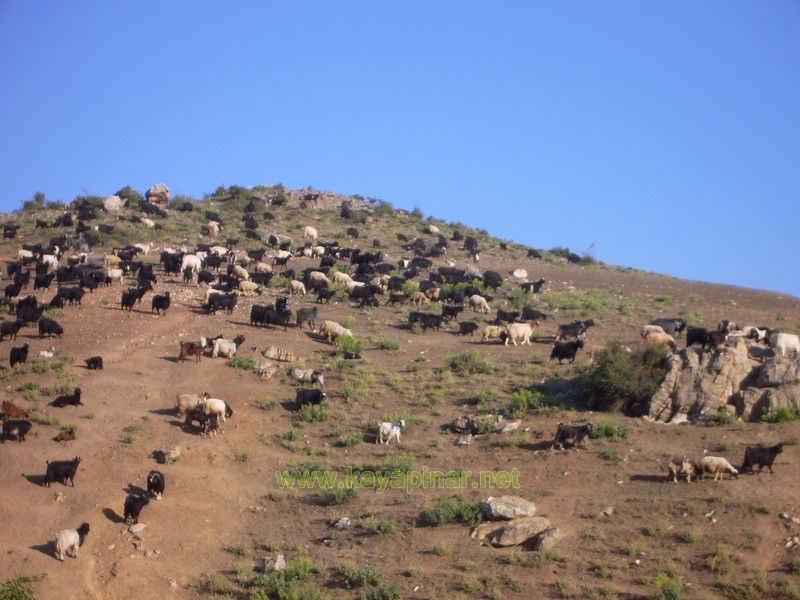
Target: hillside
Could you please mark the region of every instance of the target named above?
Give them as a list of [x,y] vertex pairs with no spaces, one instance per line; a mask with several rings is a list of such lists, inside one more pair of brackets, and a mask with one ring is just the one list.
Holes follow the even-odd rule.
[[[97,259],[128,243],[154,243],[153,251],[137,259],[155,265],[156,286],[131,312],[120,309],[121,291],[136,284],[135,276],[85,294],[80,304],[46,311],[64,327],[63,337],[41,339],[35,327],[22,328],[15,341],[0,342],[2,397],[31,412],[34,426],[26,441],[0,444],[0,523],[0,580],[30,576],[38,598],[664,598],[800,598],[800,559],[783,545],[800,530],[800,491],[795,484],[800,422],[758,423],[719,419],[718,424],[663,425],[613,412],[590,412],[581,378],[611,340],[640,353],[640,326],[659,316],[682,316],[691,324],[714,328],[722,318],[797,333],[800,328],[800,300],[786,295],[679,279],[598,263],[587,256],[575,263],[540,248],[541,258],[528,258],[528,247],[492,237],[485,231],[398,210],[383,202],[273,186],[221,188],[205,199],[172,198],[163,217],[141,213],[138,194],[126,188],[132,203],[115,214],[98,209],[88,228],[107,226],[88,256]],[[481,259],[475,264],[459,242],[450,242],[446,255],[432,258],[432,272],[448,260],[504,276],[487,316],[465,311],[437,332],[408,326],[409,311],[442,312],[437,301],[418,308],[385,303],[361,308],[348,300],[340,285],[332,302],[318,305],[320,317],[344,324],[362,343],[361,357],[351,360],[308,328],[252,327],[249,309],[287,294],[288,279],[276,275],[259,296],[240,296],[231,314],[202,309],[207,288],[164,273],[158,258],[163,249],[238,239],[235,249],[278,251],[264,243],[271,234],[302,247],[304,226],[314,226],[322,240],[384,254],[386,263],[414,257],[397,234],[435,244],[432,224],[450,241],[455,230],[478,241]],[[439,496],[456,496],[465,506],[451,516],[470,521],[476,502],[506,494],[522,496],[564,533],[549,551],[482,546],[463,521],[432,526],[423,514]],[[314,490],[279,487],[275,473],[303,469],[335,472],[417,473],[426,470],[516,472],[518,490],[481,489],[474,480],[454,489]],[[671,457],[722,455],[738,468],[746,445],[788,443],[773,470],[719,482],[665,483],[665,466]],[[533,331],[539,343],[513,347],[458,334],[457,320],[488,324],[497,312],[527,305],[549,315]],[[46,243],[53,237],[75,233],[78,219],[71,227],[35,228],[36,220],[52,223],[65,209],[41,200],[1,219],[19,225],[16,237],[0,242],[0,258],[11,262],[23,244]],[[235,412],[215,438],[186,427],[174,412],[176,394],[206,392],[229,403]],[[144,493],[146,476],[153,468],[165,473],[164,499],[145,505],[139,520],[147,526],[136,538],[121,521],[126,493]],[[235,361],[205,356],[198,362],[177,360],[179,342],[217,336],[246,336]],[[558,324],[591,317],[596,322],[572,365],[548,360]],[[320,407],[296,408],[296,384],[286,371],[297,365],[324,371],[326,399]],[[558,423],[591,420],[602,435],[584,449],[550,450]],[[53,553],[54,532],[87,521],[92,529],[77,558],[58,563]],[[249,368],[269,345],[297,354],[298,363],[278,363],[273,379],[261,379]],[[82,458],[74,485],[43,486],[46,461]],[[442,426],[467,413],[488,423],[466,446]],[[400,443],[375,444],[378,421],[405,420]],[[518,267],[547,282],[538,294],[523,293],[511,273]],[[282,576],[259,574],[260,559],[282,553],[288,562]],[[54,408],[48,402],[78,385],[83,405]],[[500,416],[523,419],[516,433],[497,434],[489,424]],[[29,362],[9,368],[9,348],[29,343]],[[152,294],[171,293],[171,305],[163,316],[150,311]],[[224,226],[217,239],[208,236],[205,210],[217,212]],[[288,262],[298,275],[321,260],[298,256]],[[257,220],[256,239],[248,238],[240,218],[247,213]],[[289,299],[291,309],[317,305],[311,293]],[[84,358],[103,356],[104,370],[86,370]],[[76,440],[58,443],[51,438],[72,425]],[[156,459],[178,446],[181,457],[165,464]],[[55,284],[34,294],[44,303],[55,296]],[[78,198],[76,204],[101,205],[102,198]],[[336,270],[353,272],[350,260],[338,260]],[[352,201],[352,215],[343,218],[341,201]],[[53,358],[37,358],[40,351],[55,347]],[[428,275],[425,269],[406,289],[411,290]],[[348,528],[333,525],[348,516]],[[192,212],[176,210],[190,201]],[[153,229],[138,220],[152,218]]]

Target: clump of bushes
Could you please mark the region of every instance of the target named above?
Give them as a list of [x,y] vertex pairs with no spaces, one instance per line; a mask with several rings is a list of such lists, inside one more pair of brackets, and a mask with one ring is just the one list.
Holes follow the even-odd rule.
[[347,359],[360,359],[363,348],[363,342],[355,337],[353,336],[339,336],[336,340],[336,345],[340,354]]
[[459,496],[454,495],[450,496],[441,496],[433,499],[420,514],[420,523],[424,526],[435,526],[452,523],[461,523],[472,526],[478,524],[482,518],[482,512],[480,507],[480,503],[471,503],[466,501]]
[[445,368],[457,374],[487,374],[493,372],[493,367],[486,354],[478,350],[471,350],[469,351],[453,355],[447,358],[445,364]]
[[651,396],[657,391],[667,372],[666,350],[662,348],[651,348],[640,354],[626,351],[619,342],[612,341],[598,353],[594,365],[582,373],[582,382],[585,389],[590,395],[590,407],[605,410],[618,409],[632,416],[640,416],[647,412]]
[[229,360],[228,364],[232,367],[242,370],[250,371],[254,369],[257,361],[255,357],[251,356],[235,356]]

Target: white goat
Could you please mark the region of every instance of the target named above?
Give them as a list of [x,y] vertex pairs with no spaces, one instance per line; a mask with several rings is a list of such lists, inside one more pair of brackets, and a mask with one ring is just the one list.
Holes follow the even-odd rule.
[[55,547],[57,560],[65,561],[65,555],[70,557],[77,558],[78,549],[83,543],[90,529],[89,523],[84,522],[78,529],[66,529],[58,531],[55,535]]
[[378,436],[377,441],[381,444],[388,444],[394,437],[399,445],[401,430],[405,425],[405,421],[402,419],[394,423],[386,422],[378,422]]

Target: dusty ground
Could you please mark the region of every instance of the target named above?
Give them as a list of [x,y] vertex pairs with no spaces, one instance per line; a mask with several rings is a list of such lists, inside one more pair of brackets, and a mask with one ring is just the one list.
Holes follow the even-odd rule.
[[[665,458],[675,455],[723,454],[738,466],[745,444],[800,439],[800,424],[736,424],[728,427],[664,426],[607,414],[580,415],[568,410],[524,418],[523,432],[506,445],[496,433],[478,437],[467,447],[453,447],[454,435],[440,431],[439,425],[472,410],[462,402],[482,388],[498,391],[484,410],[502,406],[512,390],[549,375],[569,377],[590,358],[584,352],[574,366],[548,366],[549,345],[509,348],[443,332],[414,335],[403,326],[408,310],[385,307],[364,311],[341,301],[321,308],[324,318],[352,321],[351,329],[361,338],[388,337],[400,342],[399,350],[378,350],[371,343],[355,366],[332,357],[332,348],[307,331],[253,328],[247,324],[250,304],[270,302],[275,294],[242,300],[233,315],[207,315],[197,309],[204,290],[160,279],[157,291],[173,290],[173,304],[164,317],[150,314],[149,294],[132,314],[118,308],[121,287],[99,289],[56,317],[67,330],[62,340],[39,340],[32,328],[22,331],[16,344],[30,343],[32,356],[54,345],[66,367],[44,373],[3,373],[3,396],[65,425],[76,425],[78,440],[60,444],[52,441],[59,425],[36,424],[26,443],[7,442],[0,447],[0,576],[46,574],[35,586],[39,598],[187,598],[203,595],[208,575],[231,586],[252,576],[251,567],[263,555],[283,551],[289,558],[307,554],[321,570],[311,578],[331,597],[356,598],[362,590],[344,588],[336,568],[344,562],[372,563],[384,573],[382,583],[397,585],[403,598],[469,598],[650,597],[658,572],[682,577],[686,598],[743,597],[754,590],[731,587],[761,573],[782,586],[762,588],[751,597],[791,597],[800,582],[788,565],[797,556],[783,549],[785,538],[800,532],[800,525],[786,524],[780,513],[800,516],[796,445],[779,455],[774,472],[715,483],[663,483]],[[417,527],[418,514],[438,491],[362,490],[342,505],[321,506],[316,492],[279,490],[274,472],[310,460],[334,466],[412,460],[416,469],[519,470],[520,488],[513,493],[529,499],[566,534],[556,553],[541,561],[528,552],[479,546],[464,525]],[[800,321],[799,299],[771,293],[685,281],[645,273],[524,260],[531,276],[549,279],[551,293],[598,288],[631,304],[624,310],[601,309],[602,324],[590,332],[591,347],[598,348],[611,338],[638,345],[638,327],[649,316],[689,311],[709,325],[724,317],[763,325]],[[176,363],[178,341],[217,333],[246,335],[240,354],[257,356],[270,343],[294,351],[309,366],[325,366],[330,416],[324,423],[304,424],[292,439],[294,386],[282,375],[267,383],[218,359]],[[173,412],[175,393],[206,391],[229,402],[236,412],[215,440],[184,431]],[[615,442],[594,441],[588,450],[548,451],[556,423],[581,417],[619,422],[630,430],[627,439]],[[137,547],[120,518],[126,492],[144,488],[147,473],[157,467],[167,476],[165,498],[143,508],[141,522],[148,524]],[[447,355],[475,348],[485,351],[497,368],[493,374],[462,377],[439,370]],[[55,560],[52,547],[55,530],[91,523],[91,532],[77,559]],[[377,421],[397,413],[415,417],[399,446],[377,446],[367,429]],[[66,372],[83,391],[84,407],[51,408],[45,388],[56,385]],[[57,483],[44,488],[45,460],[82,457],[74,488]],[[394,519],[395,531],[378,536],[356,526],[337,533],[328,523],[342,515]],[[726,544],[736,557],[728,572],[708,567],[718,544]],[[151,453],[178,445],[184,452],[175,464],[159,465]],[[556,323],[594,311],[564,311],[539,329],[542,334],[553,333]],[[452,491],[473,502],[498,492],[470,488]],[[481,268],[510,267],[496,250],[482,258]],[[86,371],[82,360],[96,354],[104,357],[104,371]],[[365,382],[355,397],[344,399],[348,382]],[[362,440],[341,448],[334,442],[353,436]],[[666,307],[653,299],[661,294],[673,297]],[[241,585],[230,596],[249,597]],[[53,291],[37,293],[40,300],[52,298]],[[295,307],[312,303],[307,299],[292,301]],[[24,389],[25,382],[37,382],[38,389]],[[0,344],[4,357],[11,343]]]

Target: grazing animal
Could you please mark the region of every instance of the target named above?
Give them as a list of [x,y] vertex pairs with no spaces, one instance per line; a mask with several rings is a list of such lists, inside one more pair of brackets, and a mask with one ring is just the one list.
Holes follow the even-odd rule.
[[40,338],[55,336],[61,337],[64,331],[62,326],[57,321],[44,317],[39,320],[38,327]]
[[310,239],[313,243],[318,239],[318,234],[317,230],[313,227],[309,226],[305,226],[303,232],[304,240]]
[[567,324],[559,324],[556,336],[556,341],[561,341],[565,338],[576,338],[585,334],[588,328],[595,325],[594,319],[587,319],[585,320],[577,320]]
[[94,356],[84,360],[86,364],[88,370],[103,370],[103,360],[101,356]]
[[61,408],[68,405],[76,406],[84,404],[81,401],[81,389],[76,387],[72,394],[59,396],[49,404],[52,406]]
[[484,314],[488,314],[491,310],[487,301],[484,297],[477,294],[473,294],[469,299],[469,303],[474,312],[476,312]]
[[24,441],[26,435],[30,430],[32,426],[31,422],[27,420],[7,419],[3,421],[2,432],[2,443],[7,439],[11,439],[15,438],[20,442]]
[[240,335],[231,340],[229,340],[222,338],[213,341],[212,357],[222,356],[229,359],[235,356],[240,346],[245,340],[245,336]]
[[129,494],[126,498],[124,505],[124,518],[126,523],[133,522],[134,524],[139,522],[138,521],[140,513],[144,506],[148,504],[150,499],[149,496],[134,494]]
[[162,495],[165,489],[165,477],[160,471],[153,470],[148,474],[147,481],[147,492],[157,500],[161,500]]
[[151,313],[154,309],[159,315],[163,310],[164,314],[170,305],[170,292],[168,291],[163,294],[158,294],[153,296],[151,303]]
[[295,368],[291,370],[290,374],[292,378],[299,382],[304,382],[317,383],[320,385],[324,385],[324,375],[322,371],[311,369],[303,369]]
[[202,396],[195,394],[177,394],[176,399],[176,411],[179,418],[184,416],[189,411],[194,408],[200,406],[204,399],[210,397],[206,392]]
[[201,405],[203,412],[207,415],[216,415],[224,422],[226,421],[226,417],[231,417],[233,414],[233,409],[223,400],[209,397],[208,394],[204,394],[204,398]]
[[333,321],[325,320],[320,331],[327,342],[334,343],[338,337],[347,336],[352,337],[353,335],[350,330]]
[[396,439],[397,443],[400,444],[400,438],[401,430],[405,425],[405,421],[402,419],[394,423],[388,422],[378,422],[378,435],[376,441],[381,444],[388,444],[392,439]]
[[773,333],[768,336],[768,341],[775,354],[785,357],[788,354],[792,354],[796,355],[800,354],[800,339],[797,334],[781,333]]
[[503,344],[508,346],[509,338],[516,347],[519,339],[521,345],[530,345],[533,332],[533,327],[528,323],[511,323],[505,327],[507,335]]
[[667,333],[651,332],[644,338],[644,344],[646,348],[651,348],[661,346],[668,346],[673,352],[677,351],[677,345],[673,337]]
[[314,388],[301,388],[296,391],[296,395],[295,402],[296,406],[300,407],[304,405],[316,405],[321,403],[326,397],[326,392],[322,390]]
[[29,349],[29,345],[27,343],[20,347],[12,347],[10,351],[9,358],[9,363],[12,368],[19,363],[24,363],[27,361]]
[[714,481],[718,481],[718,479],[723,478],[725,471],[737,478],[738,472],[724,457],[705,456],[695,463],[695,467],[697,472],[698,478],[702,481],[705,474],[714,474]]
[[687,483],[692,481],[691,480],[692,475],[696,475],[695,467],[693,463],[686,458],[681,459],[673,459],[667,464],[668,479],[671,478],[676,484],[678,481],[678,476],[685,475]]
[[507,334],[503,327],[495,325],[489,325],[484,327],[483,334],[481,341],[485,342],[491,339],[498,338],[502,341]]
[[301,329],[304,323],[308,323],[312,330],[316,329],[316,321],[318,314],[318,307],[315,306],[310,308],[301,308],[297,310],[296,319],[297,327]]
[[593,422],[579,424],[570,424],[558,423],[557,431],[553,443],[553,448],[564,450],[564,445],[568,444],[574,447],[581,445],[586,447],[587,441],[593,430]]
[[60,480],[65,486],[68,480],[74,488],[74,478],[76,474],[78,466],[81,461],[80,457],[75,457],[74,459],[66,461],[47,461],[47,465],[45,477],[45,485],[49,487],[52,481]]
[[574,362],[578,349],[584,347],[584,341],[580,339],[564,342],[556,342],[551,352],[550,360],[557,359],[561,365],[563,359],[568,359],[570,363]]
[[757,464],[760,472],[764,466],[769,468],[770,473],[773,473],[772,466],[776,458],[783,450],[783,443],[778,444],[770,447],[752,446],[747,446],[745,450],[744,462],[740,470],[742,472],[749,470],[754,473],[754,468]]
[[52,439],[57,442],[67,441],[71,441],[76,439],[76,433],[74,427],[69,427],[59,432],[59,434]]
[[657,325],[648,324],[643,326],[640,331],[641,338],[645,338],[648,334],[653,333],[661,333],[661,334],[665,333],[663,329]]
[[58,560],[63,562],[66,555],[77,559],[78,548],[83,545],[90,530],[90,523],[84,522],[76,529],[67,529],[59,530],[55,535],[55,553]]
[[16,340],[16,337],[19,330],[24,326],[24,322],[20,320],[15,321],[3,321],[0,325],[0,341],[2,341],[5,336],[10,336],[11,340]]
[[178,359],[182,362],[188,357],[192,356],[196,356],[196,362],[199,362],[204,352],[204,348],[202,343],[190,341],[181,341]]
[[463,321],[459,323],[459,335],[468,335],[473,336],[475,332],[479,329],[479,325],[472,321]]
[[658,318],[651,321],[650,324],[662,327],[663,331],[671,335],[679,335],[686,327],[686,321],[682,318],[676,317],[674,318]]
[[28,418],[28,413],[19,407],[9,400],[3,400],[1,413],[4,418]]

